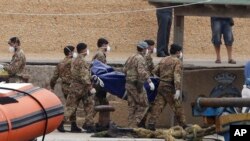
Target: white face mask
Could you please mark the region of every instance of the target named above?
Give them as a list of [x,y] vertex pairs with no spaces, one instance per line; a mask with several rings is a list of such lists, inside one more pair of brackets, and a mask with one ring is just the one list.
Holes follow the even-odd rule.
[[182,51],[181,53],[180,51],[179,58],[180,59],[184,58],[183,57]]
[[108,44],[107,48],[107,52],[110,52],[111,50],[111,48]]
[[148,54],[149,52],[148,48],[147,50],[146,48],[146,53],[144,54]]
[[87,49],[86,55],[87,57],[90,53],[89,49]]
[[15,52],[15,48],[11,46],[9,46],[9,52],[14,53]]
[[156,53],[157,51],[157,50],[154,46],[153,53]]
[[72,57],[75,58],[79,55],[75,52],[74,51]]

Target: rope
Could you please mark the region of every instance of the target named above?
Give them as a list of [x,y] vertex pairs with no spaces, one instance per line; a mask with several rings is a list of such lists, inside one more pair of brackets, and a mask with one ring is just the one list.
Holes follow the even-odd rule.
[[20,13],[4,12],[0,12],[0,15],[13,15],[30,16],[91,16],[106,15],[119,14],[134,13],[141,12],[154,11],[158,9],[169,9],[173,8],[184,7],[193,5],[202,4],[213,1],[211,0],[206,0],[204,1],[200,1],[191,3],[183,4],[172,6],[157,8],[140,9],[136,10],[131,10],[119,11],[115,11],[103,13],[71,13],[46,13],[48,14],[40,13]]

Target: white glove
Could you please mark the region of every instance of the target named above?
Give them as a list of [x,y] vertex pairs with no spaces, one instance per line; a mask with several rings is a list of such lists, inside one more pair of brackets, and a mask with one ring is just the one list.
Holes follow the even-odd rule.
[[181,91],[180,90],[176,90],[176,92],[174,96],[175,101],[176,100],[180,99],[181,93]]
[[3,69],[4,67],[4,66],[0,64],[0,69]]
[[96,93],[96,89],[94,88],[93,87],[90,91],[91,94],[95,94]]
[[98,77],[97,80],[98,78],[98,82],[101,87],[104,87],[104,84],[102,80]]
[[151,92],[152,91],[154,91],[155,90],[155,86],[153,82],[150,82],[149,84]]
[[92,80],[96,83],[98,82],[96,82],[98,77],[96,75],[92,75]]
[[96,84],[102,86],[100,87],[104,87],[104,83],[103,82],[98,76],[94,75],[93,74],[92,78],[95,83]]

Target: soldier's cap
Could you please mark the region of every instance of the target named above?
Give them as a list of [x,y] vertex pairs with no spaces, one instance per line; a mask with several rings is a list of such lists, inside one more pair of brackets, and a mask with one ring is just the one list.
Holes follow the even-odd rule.
[[144,41],[139,41],[137,45],[137,47],[144,49],[148,48],[148,44]]
[[182,50],[182,46],[181,46],[177,44],[171,44],[170,49],[170,54],[176,54],[177,51],[181,51]]

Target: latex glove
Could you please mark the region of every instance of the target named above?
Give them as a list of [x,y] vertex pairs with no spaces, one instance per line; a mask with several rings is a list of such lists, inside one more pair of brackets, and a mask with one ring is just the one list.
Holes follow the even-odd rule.
[[0,64],[0,69],[3,69],[4,67],[4,66]]
[[97,78],[99,78],[95,75],[92,75],[92,79],[96,84],[97,82]]
[[90,91],[91,94],[95,94],[96,93],[96,89],[94,88],[93,87]]
[[155,90],[155,86],[153,82],[150,82],[149,84],[151,92],[152,91],[154,91]]
[[102,80],[98,77],[98,82],[101,87],[104,87],[104,84]]
[[176,90],[176,92],[174,96],[175,101],[176,100],[180,99],[181,93],[181,91],[180,90]]
[[96,85],[101,85],[99,86],[104,87],[104,83],[103,82],[98,76],[94,75],[93,74],[92,79]]

